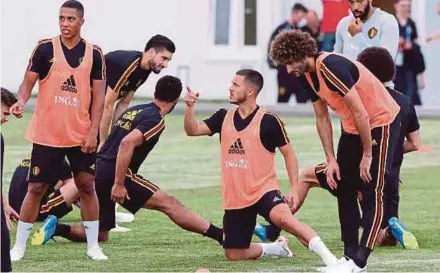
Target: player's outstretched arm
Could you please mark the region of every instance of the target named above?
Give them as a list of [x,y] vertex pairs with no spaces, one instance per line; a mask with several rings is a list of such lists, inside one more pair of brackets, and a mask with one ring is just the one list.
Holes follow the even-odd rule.
[[135,93],[134,91],[129,91],[126,96],[119,100],[116,104],[116,106],[113,115],[111,124],[112,126],[116,123],[117,119],[121,116],[123,112],[128,109],[129,105],[133,98]]
[[408,152],[418,151],[420,148],[420,132],[421,131],[417,130],[408,134],[407,133],[406,139],[404,143],[403,148],[404,153],[410,153]]
[[195,113],[194,106],[198,99],[199,94],[194,92],[189,88],[185,95],[186,111],[185,110],[184,127],[185,131],[188,136],[196,136],[211,135],[212,133],[208,126],[203,122],[197,122]]
[[118,92],[115,92],[109,85],[107,88],[107,92],[105,93],[104,106],[103,113],[100,125],[100,145],[102,145],[105,141],[109,134],[110,129],[112,124],[112,118],[114,121],[113,108],[114,110],[114,105],[118,97]]
[[363,150],[363,154],[361,163],[360,168],[361,173],[360,175],[363,181],[367,182],[371,181],[370,169],[372,158],[372,152],[371,129],[368,114],[362,102],[356,89],[353,87],[351,91],[346,93],[344,99],[354,119],[355,126],[360,136],[362,142]]
[[82,144],[82,151],[85,153],[95,152],[97,148],[97,139],[100,127],[100,124],[103,112],[106,82],[104,78],[104,80],[92,80],[92,94],[91,117],[91,125],[88,134],[86,138]]
[[24,108],[30,97],[34,86],[39,77],[39,73],[27,70],[25,74],[24,78],[19,88],[18,94],[17,97],[18,101],[10,108],[11,113],[15,115],[17,117],[21,117],[24,111]]
[[278,148],[280,151],[284,158],[286,168],[291,186],[290,190],[286,197],[290,208],[293,212],[297,210],[298,202],[297,189],[298,191],[298,161],[295,153],[291,143],[288,143],[283,146]]
[[336,159],[334,152],[333,133],[331,121],[328,110],[327,106],[323,100],[319,99],[313,102],[313,106],[316,116],[316,124],[318,133],[325,153],[327,163],[327,181],[329,185],[332,189],[337,189],[337,182],[335,178],[339,180],[341,179],[340,175],[339,166]]
[[325,103],[320,99],[312,103],[316,116],[316,125],[317,129],[325,154],[327,162],[332,161],[336,159],[335,157],[333,143],[333,134],[331,120],[329,114],[328,109]]
[[139,129],[135,129],[124,137],[119,146],[116,163],[115,182],[112,191],[112,200],[118,203],[124,203],[125,198],[130,199],[125,188],[125,177],[132,159],[133,153],[135,148],[143,144],[145,140],[144,135]]

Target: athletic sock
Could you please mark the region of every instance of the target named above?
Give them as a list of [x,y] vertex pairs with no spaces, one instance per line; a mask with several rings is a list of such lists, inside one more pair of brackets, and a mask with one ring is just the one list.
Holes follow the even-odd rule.
[[265,255],[284,256],[287,256],[288,253],[287,252],[279,243],[275,242],[273,243],[258,243],[262,248],[262,253],[260,257],[264,256]]
[[55,231],[54,236],[59,236],[65,238],[70,239],[71,227],[70,225],[66,224],[57,224],[56,227]]
[[281,232],[281,229],[271,224],[270,224],[266,226],[266,235],[268,240],[272,242],[275,242],[279,236]]
[[208,237],[215,240],[221,245],[223,245],[223,229],[219,228],[211,223],[207,231],[204,232],[203,235],[204,236]]
[[88,249],[99,246],[98,242],[99,222],[98,220],[94,221],[83,221],[83,223],[85,230],[87,241],[87,245]]
[[26,244],[32,229],[33,225],[33,223],[29,223],[23,222],[19,220],[18,222],[17,229],[16,237],[16,241],[14,245],[14,248],[18,247],[16,248],[26,249]]
[[324,263],[328,266],[334,264],[337,259],[330,251],[323,242],[320,237],[316,236],[317,237],[312,238],[309,243],[309,250],[314,252],[320,256]]
[[344,255],[346,259],[354,259],[356,257],[358,250],[359,246],[351,243],[344,242]]
[[364,268],[367,264],[368,259],[371,252],[371,249],[370,249],[366,247],[360,246],[357,253],[356,257],[353,260],[356,265],[361,268]]

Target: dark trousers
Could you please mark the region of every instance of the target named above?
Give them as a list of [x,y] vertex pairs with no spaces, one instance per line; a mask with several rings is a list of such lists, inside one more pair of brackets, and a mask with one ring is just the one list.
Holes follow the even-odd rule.
[[277,68],[278,74],[277,72],[278,92],[278,97],[277,101],[280,103],[285,103],[289,102],[291,95],[295,95],[297,103],[306,103],[309,99],[305,91],[300,82],[299,78],[292,74],[289,74],[285,66],[278,66]]
[[398,212],[400,197],[399,193],[400,177],[400,168],[392,168],[391,172],[387,179],[385,187],[385,208],[384,217],[382,225],[382,229],[388,226],[388,222],[390,218],[394,217],[398,217]]
[[10,237],[8,228],[6,222],[3,205],[3,200],[1,200],[1,253],[1,272],[11,272],[12,270],[10,254]]
[[[339,184],[339,188],[337,192],[338,206],[341,228],[342,240],[348,245],[356,245],[373,249],[377,237],[383,222],[385,211],[385,194],[384,194],[387,178],[390,174],[394,148],[398,136],[400,120],[396,119],[391,125],[376,128],[371,131],[373,144],[372,151],[372,161],[370,171],[372,179],[368,184],[360,180],[360,175],[359,166],[362,156],[362,145],[359,136],[344,134],[341,137],[338,148],[338,160],[341,172],[342,180]],[[361,191],[363,196],[363,232],[359,243],[359,228],[361,224],[360,211],[357,198],[357,191]]]

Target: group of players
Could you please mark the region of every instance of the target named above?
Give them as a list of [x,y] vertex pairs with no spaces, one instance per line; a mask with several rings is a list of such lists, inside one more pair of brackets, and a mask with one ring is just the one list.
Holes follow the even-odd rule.
[[[394,76],[394,58],[398,44],[397,22],[393,16],[372,6],[372,0],[348,0],[353,14],[342,20],[338,27],[337,53],[320,53],[310,35],[296,31],[281,31],[271,45],[270,54],[275,63],[286,66],[288,71],[299,76],[313,103],[318,131],[326,157],[326,162],[298,173],[298,162],[282,121],[273,113],[258,106],[255,100],[265,84],[262,75],[253,69],[240,70],[234,75],[229,92],[229,102],[239,107],[228,109],[221,109],[204,121],[197,122],[194,109],[200,95],[189,88],[185,94],[186,110],[184,126],[187,136],[220,135],[222,195],[224,214],[222,229],[187,209],[178,201],[138,174],[140,166],[156,144],[165,128],[164,117],[173,110],[182,92],[182,84],[177,77],[163,76],[156,84],[153,102],[127,108],[137,88],[145,82],[151,72],[158,73],[167,66],[176,49],[173,42],[164,36],[156,35],[149,40],[144,51],[116,51],[103,55],[100,49],[81,38],[84,9],[79,1],[69,0],[61,6],[59,20],[62,35],[41,41],[33,53],[16,101],[4,105],[2,88],[2,118],[10,112],[20,118],[34,85],[39,80],[39,93],[33,116],[25,137],[33,143],[32,154],[28,162],[27,192],[16,207],[20,213],[15,244],[10,253],[13,261],[22,260],[34,220],[47,218],[42,228],[33,235],[32,243],[43,244],[56,235],[75,241],[87,241],[87,255],[94,260],[108,260],[97,241],[108,241],[110,230],[115,227],[115,204],[119,203],[133,214],[142,208],[161,211],[182,228],[212,238],[223,246],[227,258],[231,260],[255,259],[265,255],[293,257],[285,237],[279,235],[282,229],[296,236],[301,243],[320,256],[326,266],[324,272],[362,272],[366,270],[367,260],[375,244],[395,244],[397,239],[407,248],[417,248],[417,240],[397,219],[399,176],[403,153],[416,150],[419,144],[418,123],[414,108],[406,97],[388,87]],[[309,226],[299,221],[292,215],[301,207],[311,187],[322,187],[337,197],[344,253],[344,257],[338,260]],[[274,161],[276,147],[282,152],[291,187],[287,195],[282,195],[276,178]],[[83,225],[67,225],[58,223],[58,219],[67,214],[79,197]],[[333,135],[327,105],[340,116],[342,131],[336,157],[333,146]],[[75,185],[75,195],[62,194],[64,185]],[[258,213],[270,223],[266,226],[255,223]],[[251,243],[253,232],[266,243]],[[73,183],[62,183],[73,175]],[[364,230],[359,242],[359,227]]]

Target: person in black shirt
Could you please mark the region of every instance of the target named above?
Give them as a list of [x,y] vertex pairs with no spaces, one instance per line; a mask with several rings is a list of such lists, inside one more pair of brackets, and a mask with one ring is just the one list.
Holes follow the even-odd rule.
[[[297,182],[298,164],[297,159],[286,133],[283,124],[276,115],[258,106],[256,101],[264,83],[263,76],[257,71],[250,69],[243,69],[236,72],[229,89],[229,102],[238,106],[229,110],[221,109],[208,119],[197,123],[194,107],[198,100],[198,94],[189,89],[185,96],[186,108],[184,127],[188,136],[199,136],[220,134],[221,157],[222,197],[224,213],[223,219],[225,239],[223,246],[226,257],[230,260],[242,260],[255,259],[265,255],[272,255],[284,257],[293,257],[286,240],[282,235],[277,242],[267,244],[252,243],[252,236],[256,223],[257,215],[261,215],[268,221],[276,226],[297,237],[299,241],[311,251],[319,255],[326,265],[332,265],[337,259],[327,248],[324,243],[309,226],[297,220],[290,212],[297,206]],[[274,159],[276,147],[280,151],[284,159],[291,187],[285,198],[281,194],[275,171]]]
[[[107,241],[109,236],[109,230],[115,227],[115,217],[114,208],[116,202],[134,214],[142,208],[157,210],[162,212],[169,216],[171,220],[184,229],[210,237],[222,244],[223,238],[223,233],[221,229],[212,225],[208,221],[188,210],[175,198],[167,194],[154,184],[138,174],[139,168],[158,142],[161,135],[165,128],[164,117],[173,110],[181,93],[182,85],[178,78],[171,76],[164,76],[157,83],[154,94],[154,99],[152,103],[137,105],[128,109],[119,117],[102,147],[98,153],[96,165],[96,189],[99,201],[100,211],[100,241]],[[80,225],[71,226],[62,224],[58,224],[55,231],[55,236],[61,236],[74,241],[85,241],[84,227]]]
[[[385,207],[384,220],[382,225],[382,229],[377,239],[378,245],[395,245],[398,240],[403,247],[409,249],[418,248],[417,238],[402,224],[398,218],[398,209],[400,198],[399,194],[400,172],[403,161],[404,154],[409,152],[418,151],[420,144],[420,126],[414,106],[410,98],[395,90],[387,88],[391,95],[400,107],[401,129],[394,153],[394,158],[392,164],[391,173],[388,175],[385,188]],[[358,60],[376,76],[381,82],[386,83],[393,79],[396,70],[393,59],[387,50],[379,47],[372,47],[366,49],[358,56]],[[402,236],[402,231],[401,227],[404,227],[405,236]]]
[[[11,220],[18,220],[19,216],[17,212],[8,204],[7,199],[3,197],[3,192],[1,198],[1,261],[1,272],[12,272],[11,260],[10,251],[9,253],[10,245],[10,239],[9,230],[11,227]],[[10,108],[13,104],[17,102],[16,98],[11,92],[4,88],[1,88],[1,122],[2,126],[8,121],[8,117],[10,114]],[[2,189],[3,175],[4,149],[4,140],[3,136],[0,131],[0,147],[1,151],[0,166],[0,186]]]
[[[384,216],[382,224],[382,229],[376,241],[377,245],[396,245],[396,239],[401,240],[404,247],[411,248],[409,244],[404,242],[402,236],[394,235],[397,231],[392,232],[398,220],[399,189],[400,173],[404,153],[406,153],[418,150],[420,144],[419,123],[414,106],[409,98],[391,88],[387,88],[391,95],[401,108],[399,113],[401,124],[401,128],[394,152],[394,157],[392,161],[390,174],[386,178],[386,182],[384,191],[385,197],[385,203]],[[373,73],[381,82],[385,83],[389,82],[393,79],[395,72],[395,67],[393,59],[390,54],[386,49],[378,47],[370,47],[361,52],[357,60]],[[308,167],[301,171],[299,179],[299,210],[307,195],[309,190],[313,187],[319,187],[326,188],[326,176],[325,172],[327,164],[323,163],[313,167]],[[281,231],[271,225],[263,225],[259,224],[255,229],[255,233],[262,241],[275,241]],[[408,237],[417,242],[414,236],[406,230]],[[327,63],[328,67],[332,67],[331,63]],[[392,217],[396,217],[390,222],[394,224],[389,224]]]
[[[136,91],[147,79],[152,71],[156,74],[160,73],[162,69],[166,68],[176,49],[174,43],[167,37],[160,35],[154,35],[147,43],[143,52],[139,51],[132,51],[118,50],[106,54],[105,58],[107,73],[107,89],[103,117],[100,126],[100,146],[104,143],[109,133],[110,129],[114,124],[120,115],[128,108],[129,104],[133,98]],[[116,108],[113,106],[118,100]]]
[[[79,198],[79,194],[73,180],[73,176],[68,162],[65,159],[58,172],[58,183],[49,189],[44,196],[41,202],[37,221],[44,221],[49,215],[53,215],[59,218],[61,218],[68,214],[72,209],[71,204]],[[18,165],[14,172],[10,183],[8,196],[9,198],[9,202],[12,208],[19,213],[29,185],[28,176],[30,169],[30,162],[31,156],[29,155]]]
[[[275,65],[271,59],[268,50],[267,55],[267,60],[269,67],[273,69],[277,69],[278,94],[277,103],[288,103],[292,95],[295,94],[296,99],[297,103],[306,103],[308,99],[297,77],[288,73],[286,67],[283,65]],[[270,37],[269,42],[268,49],[270,49],[270,45],[273,40],[276,36],[281,30],[285,30],[300,29],[304,31],[308,31],[306,17],[308,13],[308,9],[303,5],[297,2],[293,7],[290,15],[287,20],[278,26],[272,33]]]

